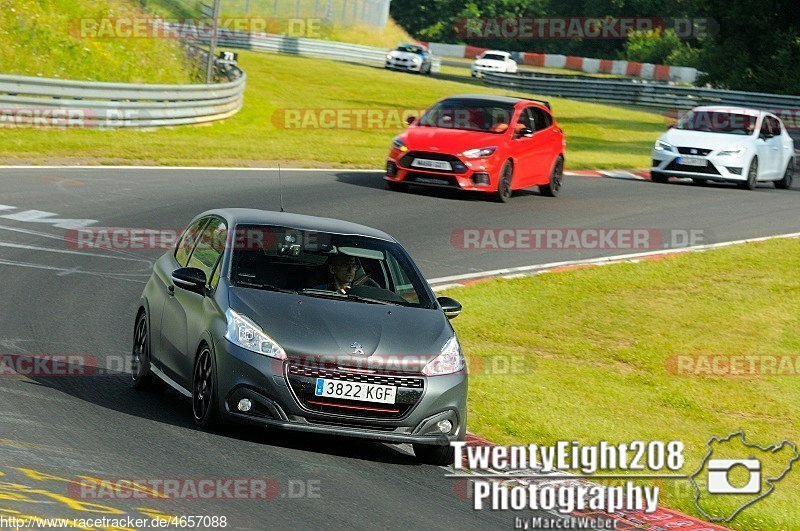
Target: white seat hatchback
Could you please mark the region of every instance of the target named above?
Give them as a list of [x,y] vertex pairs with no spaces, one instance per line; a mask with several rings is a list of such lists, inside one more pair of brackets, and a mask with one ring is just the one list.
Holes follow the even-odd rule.
[[771,113],[752,109],[714,106],[696,107],[686,114],[672,127],[658,138],[652,152],[651,178],[655,182],[666,183],[669,177],[691,178],[700,185],[709,181],[730,182],[738,184],[741,188],[752,190],[761,182],[772,182],[778,188],[787,189],[791,187],[795,163],[795,150],[794,143],[781,120]]

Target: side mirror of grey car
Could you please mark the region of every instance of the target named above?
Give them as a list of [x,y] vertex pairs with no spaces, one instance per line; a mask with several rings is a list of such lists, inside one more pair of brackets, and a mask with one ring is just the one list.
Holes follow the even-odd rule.
[[462,305],[454,299],[447,297],[438,297],[437,300],[441,306],[443,311],[445,315],[448,319],[452,319],[456,317],[461,313],[462,309]]
[[175,285],[176,286],[185,290],[201,294],[205,294],[205,287],[207,283],[205,272],[200,269],[191,267],[176,269],[172,274],[172,279]]

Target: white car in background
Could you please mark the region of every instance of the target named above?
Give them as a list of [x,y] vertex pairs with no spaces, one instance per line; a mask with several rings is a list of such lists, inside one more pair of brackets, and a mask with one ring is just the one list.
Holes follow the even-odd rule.
[[518,69],[517,63],[511,57],[509,52],[494,50],[488,50],[475,58],[471,68],[471,73],[472,77],[481,77],[485,72],[508,73],[516,73]]
[[752,109],[717,106],[696,107],[680,119],[677,124],[658,138],[652,151],[651,177],[654,182],[665,183],[669,177],[692,178],[697,184],[704,184],[708,181],[729,182],[738,184],[741,188],[751,190],[760,182],[773,182],[776,188],[786,189],[791,188],[795,164],[795,150],[794,143],[781,120],[771,113]]
[[404,43],[399,45],[388,53],[385,60],[385,69],[415,72],[421,74],[431,74],[433,61],[432,55],[426,47],[415,44]]

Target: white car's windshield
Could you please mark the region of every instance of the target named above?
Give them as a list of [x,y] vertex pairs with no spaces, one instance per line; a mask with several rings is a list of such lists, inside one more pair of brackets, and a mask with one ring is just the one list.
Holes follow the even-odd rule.
[[399,45],[396,49],[396,51],[401,52],[406,52],[410,53],[421,54],[423,53],[423,49],[417,46],[409,45]]
[[506,57],[501,55],[495,54],[485,54],[485,55],[481,57],[481,59],[486,60],[505,61]]
[[740,135],[750,135],[754,132],[757,120],[756,116],[742,114],[723,111],[691,111],[679,121],[676,127],[677,129]]

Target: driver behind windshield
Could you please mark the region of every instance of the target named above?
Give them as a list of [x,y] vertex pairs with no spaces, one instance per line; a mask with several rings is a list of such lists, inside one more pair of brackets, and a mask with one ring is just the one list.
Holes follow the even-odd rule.
[[349,290],[354,279],[359,266],[355,257],[350,256],[343,254],[337,254],[332,256],[328,259],[327,266],[331,277],[328,283],[315,286],[315,289],[324,289],[344,294]]

